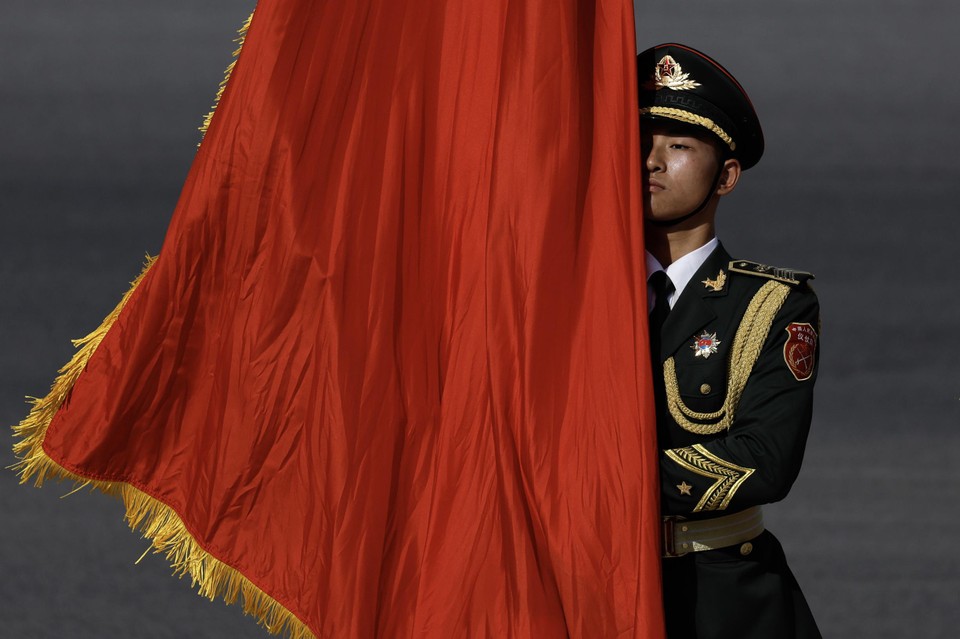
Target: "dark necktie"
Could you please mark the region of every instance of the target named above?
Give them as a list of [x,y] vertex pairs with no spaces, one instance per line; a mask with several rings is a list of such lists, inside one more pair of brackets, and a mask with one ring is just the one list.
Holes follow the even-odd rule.
[[651,357],[655,371],[659,371],[661,343],[661,334],[663,325],[670,312],[670,308],[668,298],[674,287],[666,272],[661,270],[652,274],[648,281],[648,285],[655,293],[655,304],[649,315],[650,347]]

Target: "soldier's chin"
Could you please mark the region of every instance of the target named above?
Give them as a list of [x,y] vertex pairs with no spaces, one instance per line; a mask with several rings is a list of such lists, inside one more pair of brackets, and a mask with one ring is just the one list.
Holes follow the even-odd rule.
[[672,221],[683,217],[683,214],[665,215],[658,215],[650,210],[650,208],[645,206],[643,217],[644,221],[651,222],[668,223]]

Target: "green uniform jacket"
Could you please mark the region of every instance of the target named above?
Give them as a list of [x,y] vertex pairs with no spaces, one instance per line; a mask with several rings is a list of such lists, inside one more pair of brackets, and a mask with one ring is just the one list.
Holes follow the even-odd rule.
[[[663,514],[699,519],[726,515],[784,498],[799,472],[811,419],[819,346],[819,305],[807,281],[812,276],[731,259],[721,245],[713,251],[680,295],[661,329],[660,365],[672,357],[676,376],[667,374],[656,389]],[[663,559],[664,591],[669,639],[775,639],[821,637],[776,539],[766,531],[748,544]],[[750,304],[763,286],[781,296],[774,304],[753,313]],[[746,314],[750,326],[770,326],[747,339],[734,340]],[[740,398],[732,402],[726,397],[731,388]],[[751,360],[756,360],[747,378],[745,373]]]

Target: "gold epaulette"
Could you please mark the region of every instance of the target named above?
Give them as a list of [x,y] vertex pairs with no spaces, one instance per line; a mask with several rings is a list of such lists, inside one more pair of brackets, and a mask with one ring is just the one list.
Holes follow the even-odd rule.
[[795,287],[815,278],[812,273],[777,267],[762,264],[755,262],[743,260],[732,260],[728,266],[728,271],[762,277],[786,283]]

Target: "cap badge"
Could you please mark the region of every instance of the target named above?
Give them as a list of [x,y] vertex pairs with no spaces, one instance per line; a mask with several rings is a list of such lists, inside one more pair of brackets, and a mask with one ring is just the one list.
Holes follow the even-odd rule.
[[702,281],[707,289],[713,292],[718,292],[722,291],[725,285],[726,277],[726,273],[721,268],[715,280],[708,278]]
[[654,85],[656,89],[667,88],[673,90],[680,91],[693,89],[701,86],[699,83],[689,78],[690,73],[683,73],[681,65],[670,55],[665,55],[656,66],[654,73]]
[[704,331],[700,336],[695,338],[692,347],[696,357],[702,357],[707,360],[713,354],[717,353],[717,347],[720,345],[721,341],[717,339],[717,334]]

